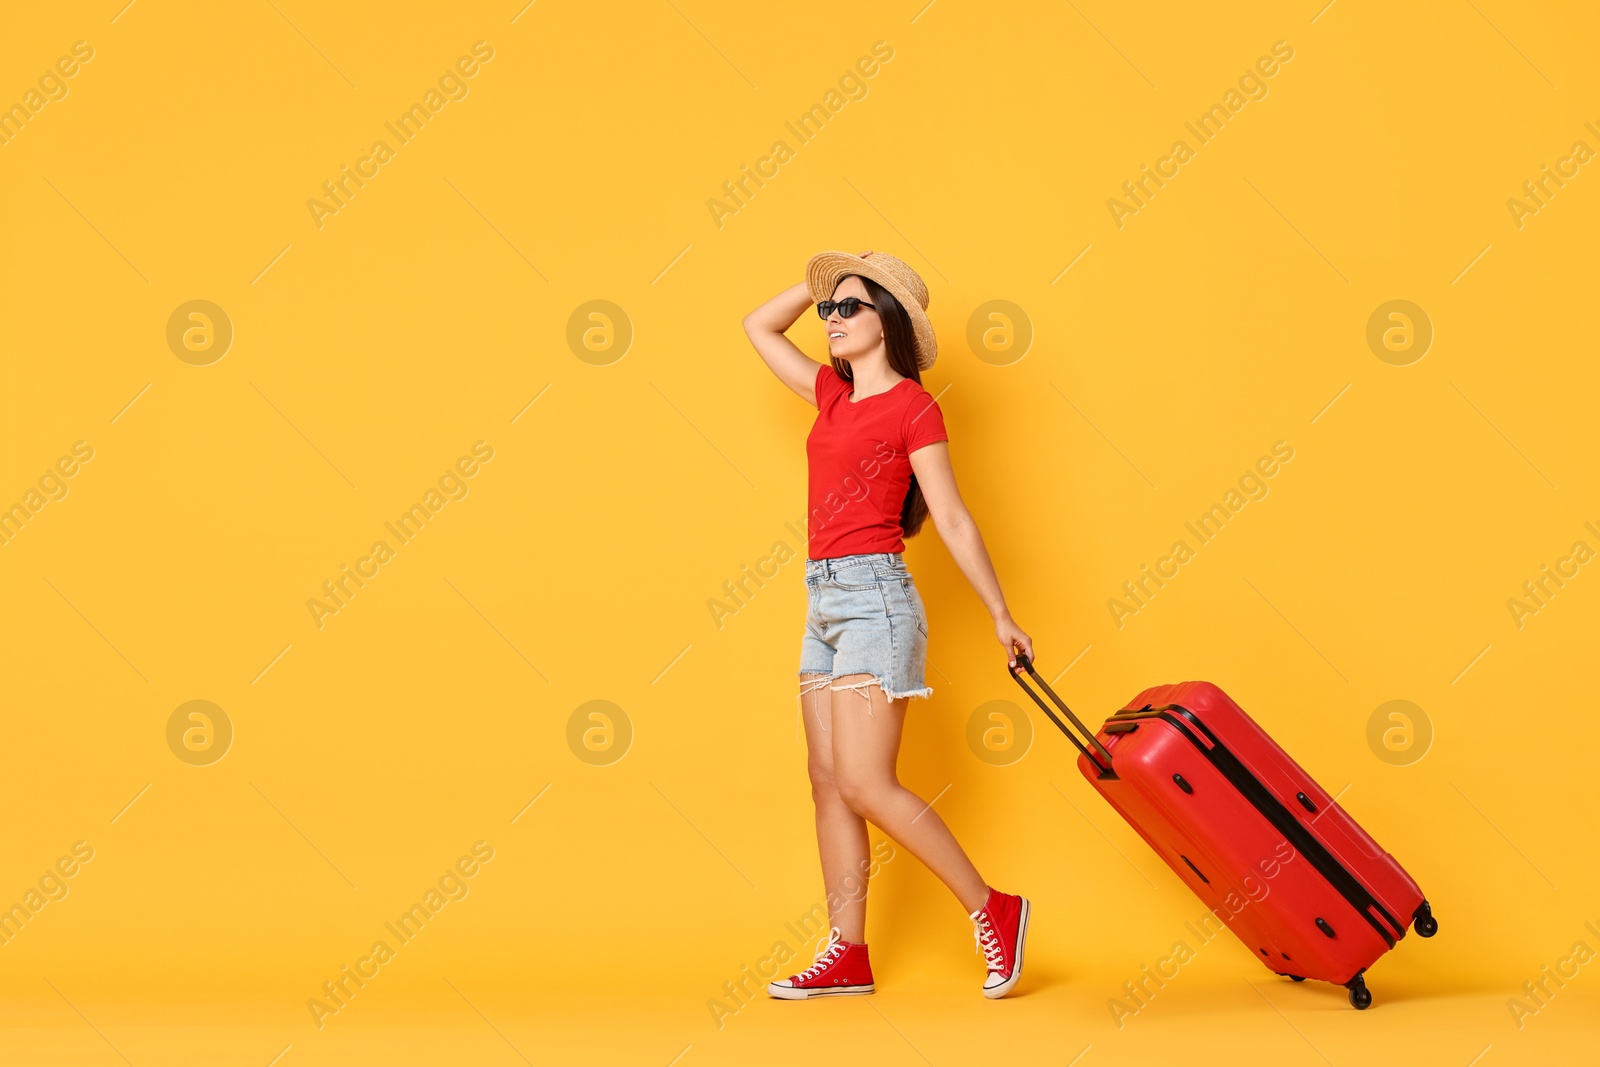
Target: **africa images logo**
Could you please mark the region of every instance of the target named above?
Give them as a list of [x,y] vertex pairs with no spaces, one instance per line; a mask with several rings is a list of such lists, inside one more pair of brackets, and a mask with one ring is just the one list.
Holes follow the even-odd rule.
[[[1264,100],[1271,91],[1267,82],[1295,57],[1294,48],[1282,39],[1273,43],[1270,55],[1263,55],[1237,79],[1237,88],[1229,87],[1219,103],[1215,103],[1194,121],[1184,123],[1185,128],[1195,139],[1198,146],[1205,146],[1221,134],[1224,128],[1252,101]],[[1172,145],[1168,154],[1158,158],[1153,166],[1143,163],[1140,176],[1124,182],[1122,187],[1125,198],[1109,197],[1106,203],[1112,221],[1119,230],[1125,227],[1127,217],[1137,215],[1164,186],[1179,175],[1182,167],[1196,157],[1198,148],[1179,138]]]
[[[384,128],[394,137],[397,147],[409,144],[450,102],[463,100],[471,93],[468,81],[479,73],[481,66],[493,60],[496,51],[486,41],[480,40],[472,44],[471,55],[463,55],[437,79],[437,87],[428,87],[420,102],[415,102],[392,122],[384,122]],[[324,229],[326,217],[337,215],[367,183],[378,176],[382,167],[396,157],[398,148],[379,138],[352,165],[344,163],[338,176],[322,183],[323,200],[313,196],[305,202],[317,230]]]

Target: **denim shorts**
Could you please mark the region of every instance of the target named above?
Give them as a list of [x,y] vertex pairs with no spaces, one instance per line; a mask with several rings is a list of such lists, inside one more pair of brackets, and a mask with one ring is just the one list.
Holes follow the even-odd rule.
[[[900,553],[875,553],[806,561],[808,609],[801,649],[799,675],[824,675],[828,678],[808,681],[805,691],[847,675],[868,674],[889,699],[930,696],[932,691],[924,682],[928,629],[923,603]],[[860,683],[856,689],[873,683]]]

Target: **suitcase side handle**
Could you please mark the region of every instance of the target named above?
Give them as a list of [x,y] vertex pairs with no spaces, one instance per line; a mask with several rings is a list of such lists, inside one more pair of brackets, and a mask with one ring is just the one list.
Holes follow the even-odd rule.
[[1017,665],[1025,670],[1038,685],[1065,714],[1087,740],[1093,751],[1060,719],[1020,674],[1008,667],[1008,671],[1018,684],[1097,770],[1097,777],[1103,779],[1116,778],[1110,753],[1098,740],[1096,736],[1071,710],[1035,670],[1027,654],[1018,652],[1015,657]]

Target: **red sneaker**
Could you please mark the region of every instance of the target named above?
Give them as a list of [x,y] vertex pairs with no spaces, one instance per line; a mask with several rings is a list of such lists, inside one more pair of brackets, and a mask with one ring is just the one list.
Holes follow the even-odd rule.
[[822,996],[871,994],[875,989],[866,945],[841,941],[839,928],[831,929],[830,940],[819,954],[811,967],[789,978],[771,982],[768,987],[769,995],[782,999],[796,1000]]
[[985,956],[988,971],[983,987],[983,996],[991,999],[1003,997],[1013,989],[1021,975],[1024,945],[1029,919],[1030,904],[1026,898],[1001,893],[991,887],[988,898],[983,907],[970,915],[975,925],[975,939],[978,951]]

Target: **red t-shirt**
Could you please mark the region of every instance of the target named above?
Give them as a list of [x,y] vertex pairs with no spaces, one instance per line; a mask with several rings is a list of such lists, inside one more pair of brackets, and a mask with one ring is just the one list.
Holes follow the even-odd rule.
[[941,411],[933,398],[915,379],[903,379],[885,392],[852,402],[853,384],[840,377],[829,362],[820,367],[815,384],[818,414],[807,440],[808,470],[808,556],[812,559],[835,558],[854,554],[903,552],[904,547],[900,516],[912,474],[910,452],[948,438]]

